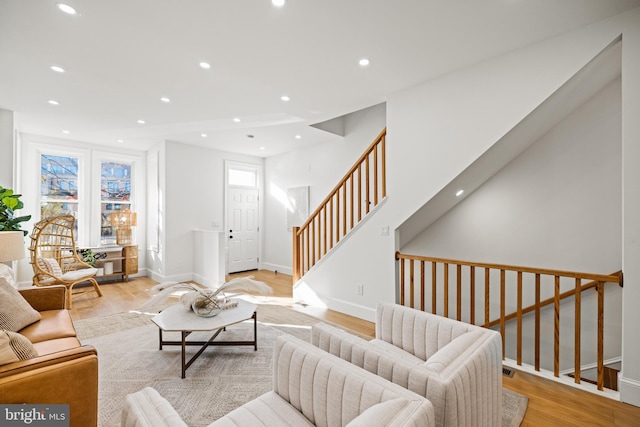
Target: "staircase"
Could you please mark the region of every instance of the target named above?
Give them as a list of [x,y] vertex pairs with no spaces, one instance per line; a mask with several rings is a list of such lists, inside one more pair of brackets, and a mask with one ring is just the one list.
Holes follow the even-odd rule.
[[293,227],[293,261],[292,266],[294,283],[298,280],[324,257],[378,205],[386,196],[386,168],[385,147],[386,127],[380,133],[330,193],[310,216],[308,220],[300,227]]
[[[604,361],[604,309],[605,289],[615,285],[622,287],[622,271],[611,274],[597,274],[455,260],[396,253],[398,277],[398,302],[403,305],[478,325],[499,330],[503,341],[503,359],[508,366],[507,349],[515,354],[513,364],[520,367],[530,367],[533,372],[550,372],[554,378],[572,378],[575,385],[594,384],[599,391],[617,389],[617,373]],[[293,227],[293,279],[294,283],[334,250],[339,243],[361,223],[386,196],[385,127],[373,142],[301,227]],[[560,308],[570,306],[575,314],[570,322],[573,329],[571,349],[580,349],[589,342],[590,336],[583,340],[582,335],[593,332],[593,325],[583,326],[588,320],[582,313],[583,294],[593,291],[597,299],[597,314],[594,319],[596,336],[594,348],[588,349],[584,373],[582,357],[583,351],[574,351],[571,356],[572,368],[561,373],[561,348],[566,351],[568,337],[563,334],[561,343],[561,317],[566,334],[566,310]],[[552,331],[553,340],[551,354],[543,354],[542,336]],[[523,332],[524,321],[533,322],[533,335]],[[507,341],[509,327],[515,329],[515,343]],[[552,358],[552,368],[543,368],[542,357]],[[532,347],[531,353],[523,353],[527,347]],[[523,346],[525,339],[534,342]],[[564,366],[568,356],[563,353]]]

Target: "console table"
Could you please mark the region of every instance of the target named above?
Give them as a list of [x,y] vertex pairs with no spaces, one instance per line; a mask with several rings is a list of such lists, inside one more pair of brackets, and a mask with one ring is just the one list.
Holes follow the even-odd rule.
[[90,249],[96,253],[104,253],[108,256],[96,261],[96,268],[105,268],[105,264],[111,263],[113,270],[109,273],[105,272],[101,275],[94,276],[95,278],[121,276],[123,281],[128,281],[130,275],[138,273],[138,245],[126,245],[122,246],[113,246],[95,247],[79,248],[82,249]]

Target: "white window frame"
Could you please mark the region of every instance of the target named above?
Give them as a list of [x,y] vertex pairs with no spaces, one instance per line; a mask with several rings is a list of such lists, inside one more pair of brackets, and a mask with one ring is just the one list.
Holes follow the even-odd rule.
[[91,222],[90,213],[88,207],[90,204],[90,196],[87,183],[90,182],[90,173],[88,168],[90,156],[90,151],[71,147],[64,147],[47,144],[33,142],[28,144],[29,145],[27,158],[35,159],[35,162],[28,162],[36,168],[27,172],[26,179],[26,187],[32,196],[25,198],[25,201],[30,199],[32,219],[32,225],[41,220],[41,210],[40,205],[42,196],[40,182],[42,165],[41,160],[42,155],[52,155],[66,157],[78,158],[78,180],[77,184],[78,196],[78,208],[76,220],[78,224],[78,235],[79,239],[76,243],[83,246],[89,242],[90,236]]
[[[92,186],[92,194],[96,195],[91,202],[91,211],[96,213],[91,217],[95,224],[91,230],[91,241],[94,246],[99,246],[101,241],[101,206],[102,202],[101,197],[101,168],[103,162],[110,162],[127,163],[131,165],[131,190],[130,209],[137,212],[139,221],[138,225],[134,230],[135,234],[137,229],[142,226],[141,221],[142,217],[137,210],[138,190],[138,182],[140,178],[138,174],[140,167],[140,157],[125,154],[102,151],[94,151],[92,158],[92,169],[93,173]],[[135,238],[134,241],[139,241]]]
[[101,173],[101,162],[106,161],[126,163],[131,164],[131,206],[138,214],[138,225],[134,230],[136,237],[136,242],[141,242],[140,236],[144,236],[145,223],[144,208],[144,194],[145,164],[142,155],[131,154],[84,148],[79,147],[79,143],[52,138],[30,135],[21,135],[21,156],[19,191],[23,195],[22,199],[25,205],[25,209],[21,214],[32,214],[32,219],[21,228],[25,230],[32,231],[33,225],[41,219],[40,207],[41,193],[40,184],[41,162],[41,154],[71,157],[78,158],[78,197],[79,203],[77,216],[79,240],[75,244],[84,247],[98,247],[101,241],[100,230],[101,199],[100,195]]

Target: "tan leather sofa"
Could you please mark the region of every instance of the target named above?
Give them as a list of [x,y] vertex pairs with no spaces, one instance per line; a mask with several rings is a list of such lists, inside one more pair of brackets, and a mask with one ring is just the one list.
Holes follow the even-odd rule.
[[6,364],[0,366],[0,403],[60,404],[70,404],[70,426],[88,427],[97,425],[98,385],[98,361],[96,349],[91,346],[82,346],[78,339],[68,310],[65,309],[65,296],[66,288],[62,286],[52,286],[43,288],[31,288],[19,290],[22,295],[41,316],[40,320],[18,331],[32,342],[39,356],[34,358]]

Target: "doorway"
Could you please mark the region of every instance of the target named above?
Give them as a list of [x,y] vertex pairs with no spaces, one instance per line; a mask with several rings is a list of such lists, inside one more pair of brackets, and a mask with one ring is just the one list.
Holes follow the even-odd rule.
[[226,222],[228,257],[228,274],[259,269],[259,227],[260,215],[259,192],[259,170],[257,165],[240,164],[228,162],[226,170],[226,189],[227,197]]

